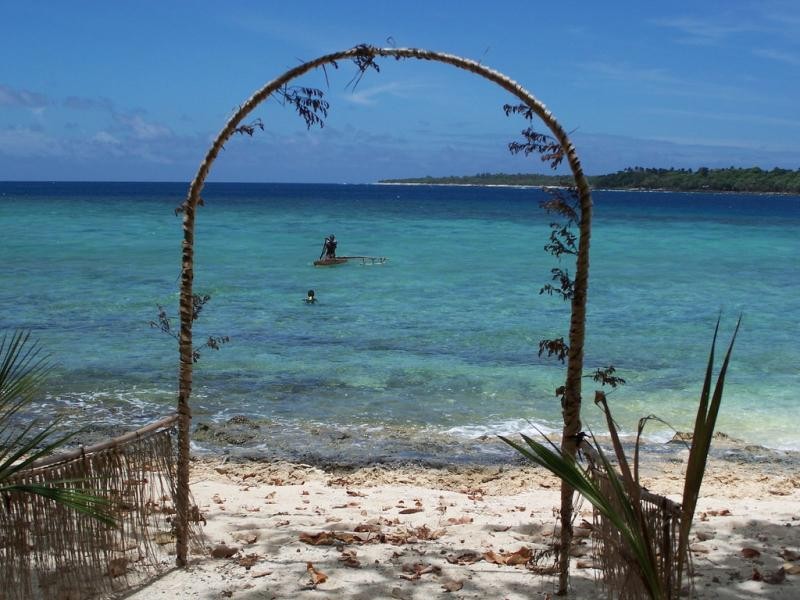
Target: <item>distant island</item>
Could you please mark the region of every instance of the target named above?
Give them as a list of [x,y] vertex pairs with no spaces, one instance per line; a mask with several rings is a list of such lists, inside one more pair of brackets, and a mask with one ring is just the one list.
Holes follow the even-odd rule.
[[[689,191],[768,193],[785,193],[800,194],[800,170],[779,169],[763,170],[757,167],[749,168],[733,168],[713,169],[700,166],[697,170],[631,167],[611,174],[588,176],[589,183],[595,189],[628,189]],[[433,177],[382,180],[378,183],[399,184],[480,185],[533,186],[569,186],[573,184],[572,176],[567,175],[482,173],[470,176]]]

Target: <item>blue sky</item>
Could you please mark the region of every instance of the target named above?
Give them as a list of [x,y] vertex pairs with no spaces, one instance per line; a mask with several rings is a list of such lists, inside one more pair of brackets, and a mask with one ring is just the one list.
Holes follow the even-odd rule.
[[[632,166],[658,167],[741,166],[800,168],[800,6],[796,0],[672,2],[521,1],[289,2],[198,1],[52,2],[5,0],[0,11],[0,180],[117,180],[190,181],[211,141],[237,106],[263,84],[301,61],[362,43],[429,48],[473,58],[512,77],[542,100],[572,134],[587,173],[598,174]],[[324,88],[331,107],[324,129],[308,131],[294,112],[270,100],[257,112],[267,131],[231,140],[213,169],[210,181],[372,182],[382,178],[498,172],[548,172],[536,158],[509,155],[506,146],[526,124],[502,114],[508,95],[484,80],[445,65],[383,59],[380,73],[370,73],[352,90],[353,65],[342,63],[339,69],[305,76],[296,83]]]

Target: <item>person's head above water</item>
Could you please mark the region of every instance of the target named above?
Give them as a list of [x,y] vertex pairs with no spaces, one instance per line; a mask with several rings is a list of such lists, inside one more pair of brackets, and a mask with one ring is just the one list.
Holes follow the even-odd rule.
[[309,289],[311,290],[308,290],[307,295],[308,299],[312,299],[315,297],[315,293],[313,289]]

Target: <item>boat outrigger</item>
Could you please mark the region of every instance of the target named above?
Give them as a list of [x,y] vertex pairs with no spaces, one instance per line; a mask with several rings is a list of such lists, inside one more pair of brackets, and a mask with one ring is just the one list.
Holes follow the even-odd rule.
[[359,256],[341,256],[339,257],[325,257],[314,261],[314,266],[334,266],[347,263],[351,260],[360,260],[362,265],[373,265],[377,264],[384,265],[389,259],[385,257]]
[[338,243],[333,233],[325,238],[319,259],[314,261],[314,266],[334,266],[344,264],[353,259],[360,259],[362,265],[384,264],[388,259],[385,257],[359,256],[336,256],[336,250]]

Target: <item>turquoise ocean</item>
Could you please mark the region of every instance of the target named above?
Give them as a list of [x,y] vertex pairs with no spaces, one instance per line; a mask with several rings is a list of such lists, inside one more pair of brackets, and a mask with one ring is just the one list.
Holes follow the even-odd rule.
[[[226,334],[232,340],[219,351],[205,349],[195,368],[193,402],[194,424],[207,432],[230,421],[247,451],[266,457],[323,458],[346,461],[406,459],[488,461],[501,451],[493,434],[558,430],[561,410],[554,392],[566,373],[560,362],[538,357],[538,340],[568,335],[568,304],[539,292],[558,262],[544,251],[551,219],[539,206],[546,192],[531,188],[363,185],[239,184],[210,183],[197,222],[195,292],[212,296],[195,325],[195,338]],[[721,314],[721,342],[727,344],[739,314],[742,318],[717,429],[745,442],[781,450],[800,449],[800,200],[792,196],[595,191],[585,369],[613,364],[628,383],[608,395],[621,428],[634,432],[638,418],[653,413],[683,432],[691,428],[716,320]],[[160,306],[176,318],[182,221],[173,213],[188,189],[181,183],[5,183],[0,183],[0,332],[28,327],[56,365],[44,394],[25,418],[62,416],[65,427],[88,426],[87,436],[105,436],[138,427],[173,411],[177,390],[177,342],[150,326]],[[352,263],[332,268],[314,268],[324,237],[334,232],[341,254],[389,257],[384,265]],[[597,434],[606,429],[593,402],[594,381],[584,380],[584,421]],[[225,442],[197,431],[195,449],[218,450]],[[651,443],[671,438],[670,428],[655,422],[645,432]],[[314,289],[319,300],[314,306],[303,303],[307,289]]]

